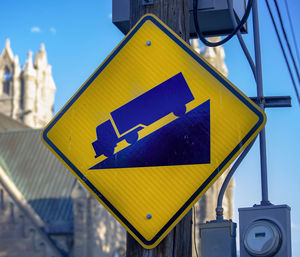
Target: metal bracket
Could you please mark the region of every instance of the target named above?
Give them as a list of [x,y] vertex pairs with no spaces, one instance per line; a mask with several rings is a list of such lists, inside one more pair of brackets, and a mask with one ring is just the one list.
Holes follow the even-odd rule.
[[[265,97],[262,99],[264,103],[264,107],[266,108],[283,107],[291,107],[291,97],[289,96],[272,96],[268,97]],[[257,104],[259,104],[260,101],[256,98],[258,97],[251,97],[249,98]]]
[[149,5],[153,5],[154,0],[142,0],[142,5],[144,6]]

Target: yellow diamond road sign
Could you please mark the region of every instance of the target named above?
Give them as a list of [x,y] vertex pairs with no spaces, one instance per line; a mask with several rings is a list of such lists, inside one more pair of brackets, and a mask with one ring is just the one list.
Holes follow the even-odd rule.
[[164,24],[153,15],[145,15],[68,102],[43,131],[42,138],[47,145],[67,167],[128,231],[144,248],[153,248],[158,244],[259,132],[266,122],[265,114],[246,96],[198,55],[195,51]]

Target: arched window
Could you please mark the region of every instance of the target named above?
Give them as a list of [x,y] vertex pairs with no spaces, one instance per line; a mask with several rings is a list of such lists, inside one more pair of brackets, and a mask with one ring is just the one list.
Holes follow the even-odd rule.
[[10,89],[11,75],[9,70],[6,66],[5,70],[4,81],[4,88],[3,92],[8,95],[10,95]]

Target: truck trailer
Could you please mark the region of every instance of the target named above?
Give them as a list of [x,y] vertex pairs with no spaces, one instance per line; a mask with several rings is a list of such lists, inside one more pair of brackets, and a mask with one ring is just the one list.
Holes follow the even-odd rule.
[[[184,115],[186,111],[186,104],[194,100],[194,96],[190,90],[186,81],[182,73],[181,72],[165,81],[110,113],[111,119],[107,120],[96,127],[97,140],[91,143],[96,154],[95,159],[103,154],[108,157],[114,154],[114,150],[118,143],[125,139],[130,144],[135,143],[138,139],[138,131],[171,113],[179,117]],[[117,132],[113,127],[112,120],[115,125]]]

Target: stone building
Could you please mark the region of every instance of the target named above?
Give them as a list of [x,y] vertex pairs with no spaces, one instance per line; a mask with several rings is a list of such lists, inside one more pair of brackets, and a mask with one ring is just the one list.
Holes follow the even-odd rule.
[[0,112],[33,128],[43,128],[52,117],[53,112],[54,96],[56,88],[51,71],[51,67],[48,63],[44,44],[41,44],[41,49],[37,52],[33,62],[33,55],[32,51],[28,51],[28,57],[22,69],[20,65],[18,55],[14,56],[10,46],[10,40],[7,39],[3,50],[0,57]]
[[[44,44],[36,54],[33,61],[32,51],[30,52],[22,70],[17,56],[13,55],[8,39],[0,57],[0,256],[19,256],[28,257],[41,256],[46,257],[59,256],[82,257],[124,257],[126,241],[126,233],[119,223],[104,209],[64,166],[42,143],[40,137],[42,127],[51,119],[54,101],[55,85],[51,73],[51,67],[47,62],[47,56]],[[200,200],[196,206],[195,227],[205,221],[215,219],[215,211],[218,192],[224,178],[223,175],[207,192]],[[222,46],[214,48],[205,48],[200,54],[224,75],[228,73],[224,60],[225,56]],[[231,182],[224,198],[224,218],[232,218],[232,195],[233,185]],[[195,50],[200,53],[199,41],[192,40],[191,44]],[[198,231],[196,231],[196,244],[199,249]]]
[[[9,118],[0,113],[0,124],[6,123],[5,130],[0,132],[0,257],[15,257],[19,256],[26,257],[59,257],[63,256],[82,257],[86,256],[111,257],[117,252],[121,255],[125,248],[125,232],[117,221],[78,183],[76,179],[54,155],[45,147],[40,138],[42,130],[38,129],[31,129],[16,121],[12,122]],[[4,128],[1,124],[0,129]]]
[[52,119],[55,88],[55,84],[51,74],[51,67],[47,61],[47,54],[43,43],[33,59],[33,55],[30,50],[22,70],[19,61],[18,56],[14,56],[10,46],[10,42],[8,39],[0,57],[0,256],[19,256],[28,257],[41,256],[45,257],[64,256],[81,257],[85,256],[112,257],[123,256],[125,247],[125,232],[119,223],[79,184],[75,178],[64,166],[44,145],[41,140],[41,129]]

